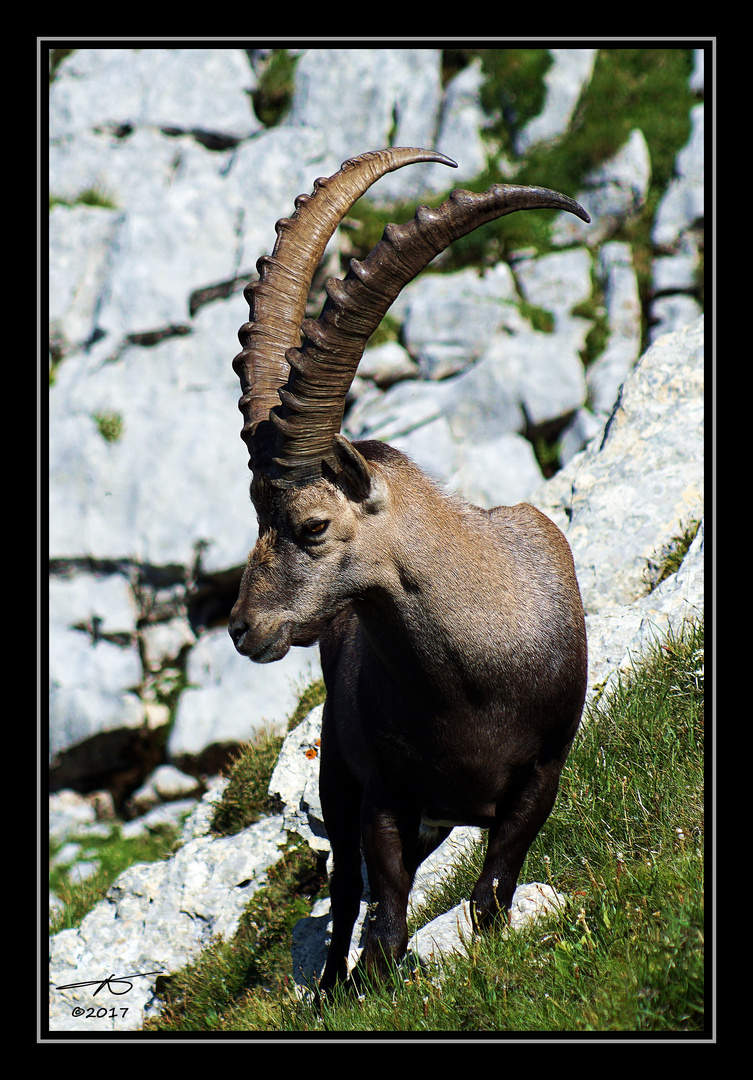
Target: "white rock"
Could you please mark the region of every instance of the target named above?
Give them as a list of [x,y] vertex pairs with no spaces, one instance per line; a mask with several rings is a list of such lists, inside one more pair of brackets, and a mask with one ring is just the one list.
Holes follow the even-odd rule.
[[52,207],[49,217],[49,285],[51,336],[61,351],[79,347],[90,340],[96,328],[99,309],[108,284],[118,237],[126,216],[119,210],[82,205],[69,207],[58,204]]
[[[154,986],[159,973],[171,974],[195,958],[217,936],[230,940],[251,897],[266,881],[266,869],[277,861],[286,839],[280,816],[266,818],[236,836],[222,839],[199,837],[188,842],[169,860],[133,866],[119,875],[104,898],[82,921],[79,928],[62,931],[50,939],[50,1031],[122,1031],[140,1029],[147,1015],[154,1010]],[[105,1016],[97,1016],[98,999],[92,996],[98,982],[112,975],[123,977],[138,974],[127,997],[127,1010],[104,1008]],[[95,985],[60,987],[95,980]],[[90,1006],[95,1006],[95,1015],[86,1015]]]
[[[469,901],[463,901],[452,909],[436,918],[417,931],[410,940],[408,948],[410,953],[423,963],[437,962],[443,957],[453,954],[467,955],[474,933]],[[533,883],[518,886],[514,894],[510,914],[510,925],[512,929],[519,930],[547,916],[555,915],[565,907],[566,898],[550,886],[539,883]]]
[[552,313],[557,327],[570,318],[573,308],[589,299],[593,289],[591,275],[593,260],[587,249],[581,247],[563,252],[555,252],[535,258],[515,261],[514,273],[526,300]]
[[315,852],[322,854],[328,852],[330,847],[324,828],[319,792],[319,776],[321,733],[323,705],[315,707],[301,723],[287,735],[271,777],[268,790],[271,796],[277,796],[284,805],[283,817],[286,829],[296,832],[306,840]]
[[[135,691],[141,679],[141,667],[136,647],[122,647],[102,639],[93,646],[87,634],[52,626],[50,631],[49,658],[50,759],[52,763],[58,755],[96,735],[141,727],[145,720],[145,707]],[[104,752],[104,759],[116,760],[115,746]]]
[[648,564],[686,521],[702,516],[704,458],[703,319],[699,319],[683,330],[660,338],[643,356],[624,382],[620,398],[601,438],[594,440],[530,500],[551,515],[564,530],[573,551],[579,583],[587,615],[613,604],[627,604],[645,593],[645,571]]
[[511,505],[526,500],[541,483],[542,475],[530,442],[517,434],[510,433],[501,435],[495,441],[463,444],[459,446],[457,467],[448,477],[448,487],[457,491],[474,504],[487,509],[501,505]]
[[[236,410],[237,380],[230,367],[236,330],[245,316],[243,300],[226,300],[208,306],[197,313],[191,338],[170,338],[151,348],[130,346],[114,362],[92,366],[91,359],[82,356],[66,359],[50,392],[50,439],[55,449],[51,466],[50,507],[51,556],[59,558],[133,559],[154,565],[193,565],[200,544],[204,570],[242,564],[256,536],[256,519],[248,500],[249,476],[239,435],[242,420]],[[118,416],[122,433],[113,441],[106,441],[98,429],[96,416]]]
[[424,377],[440,379],[464,369],[480,356],[490,337],[504,328],[511,331],[519,331],[529,326],[519,311],[515,282],[507,263],[499,263],[481,276],[473,268],[446,274],[425,274],[407,286],[393,308],[396,316],[404,318],[403,333],[406,346],[416,360]]
[[[294,95],[287,124],[294,128],[302,126],[319,130],[326,135],[328,155],[336,161],[335,168],[343,161],[366,151],[391,145],[431,148],[436,133],[442,92],[440,74],[441,52],[436,49],[326,49],[312,48],[302,53],[297,63]],[[369,198],[377,202],[386,202],[413,197],[426,190],[426,176],[433,171],[450,173],[444,165],[421,163],[382,178],[369,193]],[[337,123],[332,123],[333,102],[337,102]],[[453,184],[448,175],[447,188]]]
[[393,384],[406,379],[416,379],[419,373],[416,365],[405,348],[395,341],[391,341],[378,346],[366,349],[359,364],[358,371],[359,378],[372,380],[376,385],[386,388]]
[[691,234],[685,234],[681,239],[679,249],[676,253],[659,256],[652,261],[652,286],[655,293],[685,291],[691,291],[697,287],[700,257],[697,243],[692,242]]
[[605,349],[589,367],[586,376],[591,406],[594,413],[605,420],[617,401],[620,387],[640,356],[642,315],[637,279],[632,263],[632,256],[629,244],[613,242],[602,245],[599,260],[599,270],[603,285],[610,337]]
[[678,294],[670,296],[659,297],[653,300],[651,310],[652,316],[657,322],[649,329],[649,341],[653,343],[665,335],[683,329],[699,318],[702,313],[699,303],[691,296],[687,295]]
[[320,674],[318,645],[307,649],[294,647],[281,661],[267,665],[253,664],[238,654],[232,644],[225,626],[205,632],[191,652],[187,666],[188,687],[181,695],[167,747],[169,759],[179,766],[188,758],[198,757],[207,746],[247,742],[263,730],[282,731],[297,702],[300,691]]
[[631,133],[626,143],[608,160],[590,172],[584,179],[584,188],[574,197],[590,214],[591,223],[587,224],[564,212],[558,215],[552,229],[552,242],[562,246],[574,243],[586,243],[592,246],[609,236],[619,225],[635,216],[645,203],[651,176],[651,162],[647,144],[642,132],[636,128]]
[[456,74],[446,87],[441,112],[441,122],[435,148],[457,162],[459,168],[451,174],[443,170],[427,171],[427,187],[433,191],[443,191],[475,177],[486,169],[488,151],[482,135],[487,119],[480,103],[480,91],[483,81],[483,73],[480,59],[476,59]]
[[567,131],[579,99],[591,78],[597,53],[596,49],[563,49],[550,49],[553,63],[543,76],[546,87],[546,97],[542,112],[527,123],[515,139],[516,154],[523,155],[539,143],[554,143]]
[[171,765],[161,765],[156,768],[145,781],[130,797],[129,806],[132,812],[142,814],[163,802],[168,802],[189,795],[195,795],[200,789],[200,785],[196,778],[180,771]]
[[658,246],[672,246],[679,240],[682,232],[704,217],[704,161],[705,153],[704,130],[704,106],[700,103],[691,110],[691,133],[688,143],[678,155],[675,164],[676,177],[672,180],[658,207],[652,233],[652,242]]
[[122,633],[135,635],[138,608],[130,581],[119,573],[99,575],[80,574],[52,579],[49,589],[49,611],[50,623],[64,625],[69,628],[87,626],[91,628],[97,636]]
[[260,126],[253,113],[247,94],[257,82],[242,49],[148,49],[85,48],[76,50],[59,66],[50,91],[50,127],[53,137],[98,127],[147,126],[247,137]]

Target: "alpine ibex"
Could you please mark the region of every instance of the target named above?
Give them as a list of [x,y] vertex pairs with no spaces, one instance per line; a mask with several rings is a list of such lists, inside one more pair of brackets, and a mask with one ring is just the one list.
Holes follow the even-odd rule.
[[232,363],[241,380],[242,437],[248,446],[259,537],[245,569],[228,628],[238,652],[261,664],[278,660],[293,646],[319,642],[326,689],[320,765],[321,804],[333,854],[331,945],[319,988],[325,991],[347,975],[347,956],[362,891],[360,848],[363,844],[373,904],[363,961],[367,971],[381,978],[407,949],[406,908],[418,864],[460,823],[489,829],[484,867],[470,899],[476,924],[481,927],[509,908],[523,859],[553,807],[564,762],[580,721],[586,686],[586,643],[583,612],[569,544],[553,522],[528,504],[482,510],[441,491],[402,452],[374,440],[352,444],[339,433],[347,394],[366,343],[401,290],[449,243],[491,220],[521,209],[560,208],[590,220],[577,202],[544,188],[496,185],[480,195],[456,189],[438,210],[421,206],[409,223],[389,226],[364,262],[352,261],[346,279],[326,282],[327,300],[318,321],[304,318],[310,282],[332,233],[355,201],[383,174],[413,162],[455,163],[437,152],[395,147],[348,160],[334,176],[315,181],[313,196],[298,196],[294,216],[277,222],[275,252],[257,263],[261,279],[246,286],[251,318],[238,333],[243,349]]

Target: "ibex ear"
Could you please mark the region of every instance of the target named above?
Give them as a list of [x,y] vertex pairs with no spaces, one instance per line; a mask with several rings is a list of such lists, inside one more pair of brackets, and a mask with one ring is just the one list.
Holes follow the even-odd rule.
[[333,448],[340,470],[337,477],[345,486],[350,497],[355,501],[364,504],[364,509],[371,513],[376,513],[384,506],[385,489],[383,479],[373,472],[365,457],[345,438],[339,434],[333,436]]

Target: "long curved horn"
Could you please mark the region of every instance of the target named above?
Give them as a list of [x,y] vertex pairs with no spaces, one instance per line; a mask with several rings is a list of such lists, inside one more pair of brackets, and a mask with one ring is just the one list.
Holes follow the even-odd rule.
[[274,460],[282,471],[275,482],[280,485],[305,482],[321,474],[322,461],[334,467],[333,437],[340,429],[346,396],[366,344],[400,291],[440,252],[457,239],[489,221],[521,209],[555,208],[573,213],[587,223],[591,218],[579,204],[563,194],[544,188],[513,185],[495,185],[483,194],[457,190],[436,210],[421,205],[412,220],[402,225],[388,224],[380,241],[362,263],[353,259],[345,280],[330,279],[326,286],[328,298],[318,320],[303,320],[302,329],[306,339],[300,348],[292,347],[285,353],[290,367],[288,383],[278,391],[284,408],[275,410],[270,417],[279,434]]
[[233,361],[233,367],[240,379],[242,394],[239,404],[244,420],[241,436],[249,447],[249,468],[265,471],[271,467],[277,433],[269,422],[270,410],[280,405],[279,388],[287,383],[291,374],[285,352],[301,345],[301,329],[311,280],[336,227],[354,203],[380,176],[409,164],[419,162],[437,162],[456,167],[456,163],[440,153],[414,148],[391,148],[365,154],[345,162],[335,175],[315,180],[313,194],[297,196],[293,218],[279,220],[276,225],[277,238],[272,255],[261,257],[256,264],[261,279],[246,286],[244,294],[250,306],[249,321],[241,327],[238,336],[243,349]]

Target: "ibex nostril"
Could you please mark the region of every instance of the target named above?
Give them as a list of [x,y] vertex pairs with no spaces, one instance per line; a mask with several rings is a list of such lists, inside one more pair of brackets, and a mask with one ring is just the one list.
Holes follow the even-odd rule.
[[578,727],[585,697],[587,664],[584,616],[569,544],[553,522],[529,505],[482,510],[446,496],[404,454],[378,441],[352,444],[339,434],[345,401],[366,344],[405,285],[452,242],[495,219],[522,209],[563,209],[588,222],[587,212],[566,195],[543,188],[496,184],[483,194],[457,190],[438,208],[420,207],[410,222],[386,226],[383,237],[363,261],[353,261],[344,281],[327,281],[327,301],[317,321],[304,318],[309,285],[330,238],[355,201],[383,174],[419,162],[456,163],[432,150],[394,148],[360,155],[296,200],[293,217],[279,221],[273,255],[258,260],[259,280],[247,286],[251,320],[238,332],[243,349],[232,363],[241,383],[242,436],[248,447],[261,534],[228,629],[237,649],[259,663],[275,662],[291,647],[319,640],[327,695],[323,716],[320,785],[322,811],[334,858],[331,945],[319,988],[325,991],[347,976],[350,941],[362,891],[360,847],[365,854],[374,905],[363,962],[371,976],[382,977],[407,947],[406,909],[415,870],[457,823],[489,828],[487,858],[472,897],[479,926],[509,909],[523,859],[553,806],[563,764]]
[[239,648],[248,629],[247,623],[239,620],[234,620],[229,623],[228,627],[228,631],[234,644],[237,649]]

